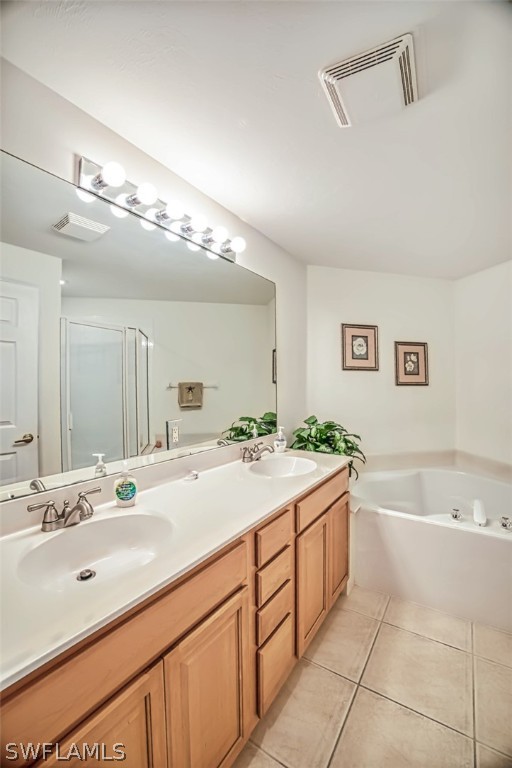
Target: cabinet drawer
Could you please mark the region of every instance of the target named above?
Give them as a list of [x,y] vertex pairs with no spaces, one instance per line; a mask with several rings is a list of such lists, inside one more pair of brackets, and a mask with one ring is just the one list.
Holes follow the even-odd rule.
[[348,466],[344,469],[296,504],[296,529],[298,533],[303,530],[339,498],[348,490]]
[[293,582],[290,580],[284,584],[272,598],[268,601],[266,605],[257,611],[256,616],[256,640],[258,647],[263,644],[287,614],[293,612],[294,603]]
[[293,617],[290,613],[261,649],[257,650],[258,670],[258,714],[261,718],[268,710],[271,704],[287,677],[295,661],[294,644],[294,626]]
[[2,742],[48,742],[58,739],[86,717],[118,689],[146,667],[182,635],[241,585],[247,577],[247,554],[245,542],[240,542],[225,554],[195,573],[185,582],[165,593],[151,604],[115,627],[111,631],[52,669],[45,675],[4,701],[2,707]]
[[292,546],[287,546],[285,550],[264,567],[256,573],[256,592],[257,606],[260,607],[292,576]]
[[267,562],[285,546],[289,543],[292,535],[292,514],[291,510],[287,510],[273,521],[256,532],[255,536],[256,552],[256,566],[259,568]]

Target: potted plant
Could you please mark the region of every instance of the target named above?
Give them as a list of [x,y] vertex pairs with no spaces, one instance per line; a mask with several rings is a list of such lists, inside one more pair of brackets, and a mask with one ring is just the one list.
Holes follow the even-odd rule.
[[[333,421],[319,422],[316,416],[311,416],[304,420],[305,426],[300,427],[293,432],[295,439],[290,447],[294,449],[350,456],[365,463],[367,459],[359,446],[360,436],[349,432],[341,425]],[[349,465],[349,471],[350,477],[354,471],[357,480],[358,474],[351,458]]]
[[242,416],[237,421],[233,422],[229,429],[222,432],[226,440],[235,442],[248,440],[255,437],[265,436],[273,433],[277,431],[277,416],[275,412],[266,412],[260,417],[254,417]]

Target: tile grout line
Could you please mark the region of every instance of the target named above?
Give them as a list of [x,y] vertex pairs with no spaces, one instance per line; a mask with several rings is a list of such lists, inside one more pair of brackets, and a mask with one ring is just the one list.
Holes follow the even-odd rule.
[[[353,693],[353,696],[344,719],[330,755],[325,768],[330,768],[333,758],[348,720],[359,690],[360,688],[360,683],[376,642],[382,626],[382,619],[380,619],[378,628],[371,646],[366,660]],[[384,614],[390,599],[388,595],[388,602],[382,616]]]
[[439,725],[452,731],[474,742],[474,737],[471,736],[445,723],[440,721],[403,703],[394,699],[389,696],[367,686],[369,685],[360,684],[360,687],[395,704]]
[[466,653],[471,654],[473,651],[466,649],[459,647],[461,646],[456,646],[444,641],[421,633],[388,621],[382,620],[382,624],[383,623],[394,628],[403,630],[422,638],[436,642],[450,648]]
[[256,749],[260,751],[267,756],[277,764],[283,768],[292,768],[285,763],[284,763],[269,752],[268,752],[259,745],[254,742],[249,738],[247,743],[251,743]]

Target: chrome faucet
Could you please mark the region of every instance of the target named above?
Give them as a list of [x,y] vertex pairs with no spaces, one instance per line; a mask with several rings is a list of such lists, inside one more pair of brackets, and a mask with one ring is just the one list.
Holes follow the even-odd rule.
[[512,531],[512,521],[509,517],[503,516],[502,515],[500,522],[501,527],[505,529],[505,530],[509,530]]
[[36,491],[40,492],[46,490],[46,488],[44,484],[39,478],[36,478],[31,481],[29,485],[30,489]]
[[54,501],[50,501],[37,504],[32,504],[27,507],[28,512],[36,511],[45,508],[41,528],[42,532],[50,532],[75,525],[86,519],[90,518],[93,514],[94,510],[87,498],[88,494],[101,492],[101,487],[94,488],[79,492],[77,502],[73,508],[70,507],[68,499],[64,501],[63,510],[59,512]]
[[251,446],[247,446],[241,449],[242,455],[242,462],[247,463],[259,460],[265,452],[274,453],[274,448],[269,445],[264,445],[260,442]]

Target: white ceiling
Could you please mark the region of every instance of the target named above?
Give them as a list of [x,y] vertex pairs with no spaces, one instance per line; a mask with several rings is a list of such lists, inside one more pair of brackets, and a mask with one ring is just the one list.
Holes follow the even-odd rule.
[[[512,5],[495,2],[257,2],[64,1],[3,2],[3,56],[90,114],[227,207],[305,263],[449,278],[459,277],[511,258],[511,95]],[[356,128],[339,129],[316,76],[320,68],[405,33],[414,33],[420,100],[395,117]]]

